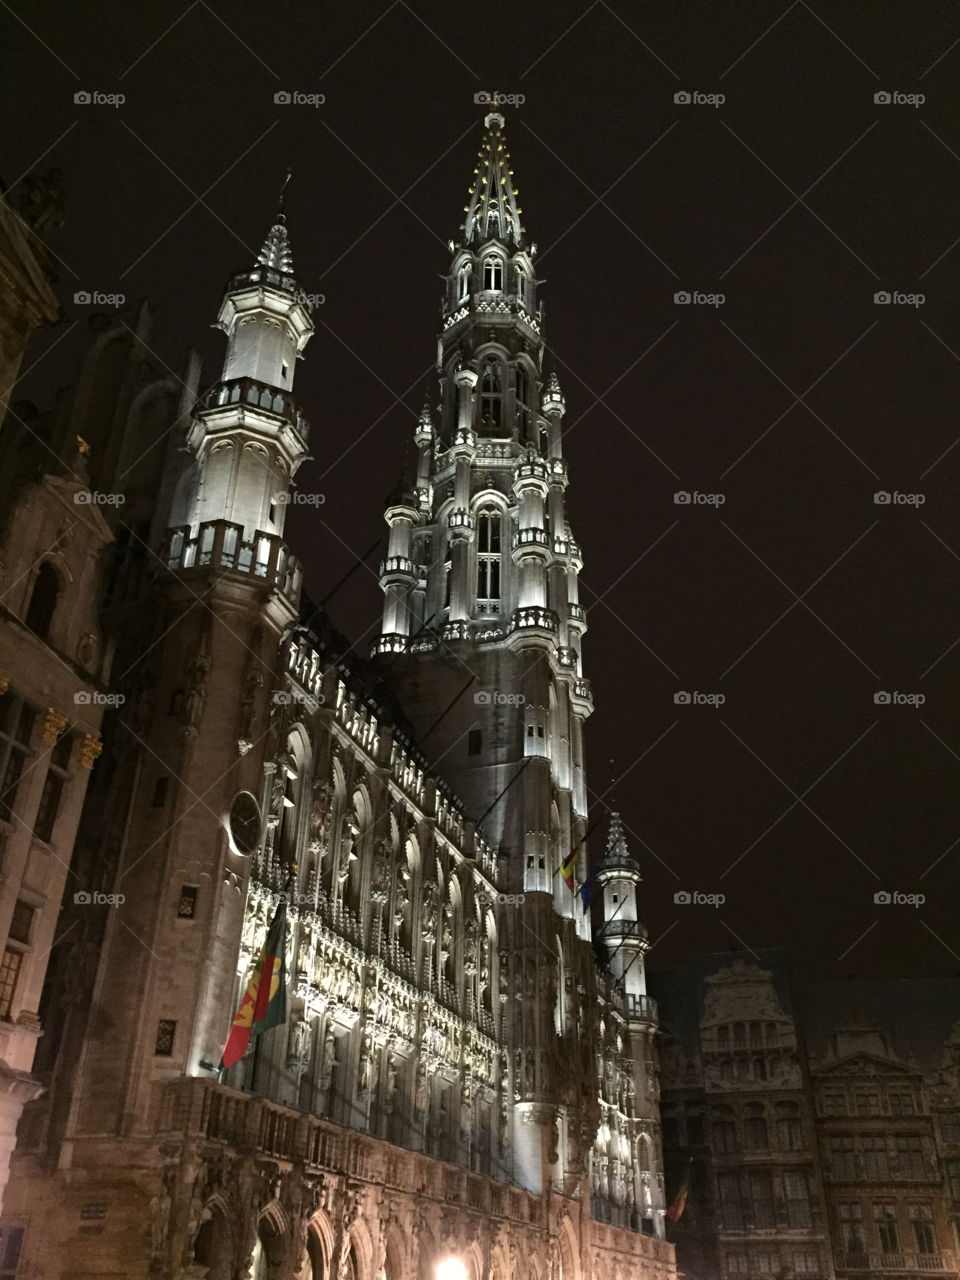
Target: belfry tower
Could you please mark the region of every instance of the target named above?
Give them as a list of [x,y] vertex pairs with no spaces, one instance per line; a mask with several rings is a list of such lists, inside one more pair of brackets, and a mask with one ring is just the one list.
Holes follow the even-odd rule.
[[559,867],[577,849],[577,880],[586,876],[583,723],[592,711],[591,691],[582,671],[581,640],[587,624],[577,595],[582,559],[564,510],[568,476],[560,432],[566,404],[555,374],[544,372],[543,308],[538,299],[536,248],[525,235],[501,114],[488,114],[459,244],[451,243],[438,352],[439,403],[435,416],[426,405],[414,430],[418,456],[416,479],[391,498],[385,514],[391,537],[380,574],[385,600],[382,634],[374,646],[383,670],[416,727],[419,739],[494,849],[498,847],[508,900],[501,911],[504,1037],[507,1041],[513,1105],[514,1177],[532,1189],[573,1186],[582,1178],[600,1114],[586,1046],[592,1038],[597,976],[590,940],[590,922]]
[[384,667],[414,718],[430,734],[425,743],[478,821],[501,789],[510,788],[484,819],[485,836],[510,854],[515,890],[550,893],[559,914],[574,918],[572,897],[557,874],[560,862],[582,841],[586,817],[582,728],[592,709],[591,690],[581,671],[581,637],[587,628],[577,589],[582,560],[564,511],[567,474],[560,435],[566,404],[555,374],[543,375],[543,310],[537,299],[536,250],[523,229],[501,114],[488,114],[459,244],[454,246],[446,281],[437,369],[441,389],[436,423],[426,405],[415,430],[418,461],[415,485],[395,495],[385,513],[391,536],[380,578],[385,595],[383,631],[374,651],[387,656]]

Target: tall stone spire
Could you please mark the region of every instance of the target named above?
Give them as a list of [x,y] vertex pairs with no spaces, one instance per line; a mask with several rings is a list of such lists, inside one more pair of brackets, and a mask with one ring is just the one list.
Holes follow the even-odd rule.
[[521,211],[517,204],[517,192],[513,183],[513,173],[503,131],[505,123],[503,116],[496,112],[485,117],[485,136],[480,150],[469,202],[465,208],[466,218],[462,227],[464,244],[476,245],[495,238],[519,248],[523,243],[524,231],[520,219]]
[[292,254],[286,222],[285,204],[286,190],[292,176],[292,172],[289,168],[280,191],[277,217],[266,238],[257,258],[258,264],[291,276],[294,270]]

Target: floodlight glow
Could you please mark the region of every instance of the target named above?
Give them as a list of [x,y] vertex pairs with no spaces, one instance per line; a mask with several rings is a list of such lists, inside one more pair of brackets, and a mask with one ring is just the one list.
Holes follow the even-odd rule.
[[451,1257],[438,1264],[436,1275],[436,1280],[468,1280],[466,1268],[461,1260]]

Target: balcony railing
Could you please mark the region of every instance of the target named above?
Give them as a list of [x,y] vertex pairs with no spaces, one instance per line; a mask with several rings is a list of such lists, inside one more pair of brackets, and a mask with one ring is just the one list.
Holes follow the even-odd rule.
[[269,1158],[291,1167],[301,1163],[310,1174],[321,1172],[405,1188],[423,1188],[426,1195],[490,1216],[546,1228],[546,1200],[524,1190],[339,1125],[205,1079],[185,1076],[161,1087],[158,1126],[159,1135],[198,1139],[223,1144]]
[[207,411],[236,404],[259,409],[283,419],[293,426],[305,442],[309,436],[309,423],[290,392],[246,377],[222,381],[211,388],[197,403],[200,408]]
[[643,994],[625,993],[623,997],[626,1011],[628,1018],[632,1020],[642,1020],[654,1023],[658,1022],[658,1003],[653,997]]
[[901,1272],[938,1272],[954,1270],[954,1256],[953,1252],[935,1253],[924,1253],[912,1251],[889,1253],[874,1251],[857,1253],[838,1251],[836,1255],[836,1271]]
[[216,520],[200,523],[196,536],[191,537],[189,526],[174,528],[168,533],[164,556],[168,568],[175,570],[210,568],[248,575],[279,591],[290,600],[297,600],[303,576],[301,566],[279,537],[257,531],[252,540],[243,539],[244,527],[225,520]]
[[536,628],[545,630],[556,636],[559,630],[559,622],[555,612],[538,606],[528,606],[516,610],[513,616],[513,623],[514,629]]
[[640,921],[615,917],[602,923],[597,932],[598,940],[609,937],[645,939],[648,935],[646,927]]

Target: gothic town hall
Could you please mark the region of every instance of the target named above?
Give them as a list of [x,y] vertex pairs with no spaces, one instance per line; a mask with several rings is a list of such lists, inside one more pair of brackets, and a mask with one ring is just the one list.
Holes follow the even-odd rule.
[[[565,394],[545,362],[536,250],[521,222],[502,115],[487,115],[464,221],[445,270],[435,383],[412,434],[413,466],[387,504],[381,633],[363,659],[301,590],[301,567],[283,534],[311,431],[293,384],[315,326],[282,209],[257,255],[228,280],[216,318],[226,342],[222,370],[204,375],[193,357],[176,378],[149,356],[150,307],[98,318],[76,386],[23,434],[8,419],[2,434],[4,618],[0,622],[0,732],[4,853],[0,935],[7,940],[0,980],[0,1178],[3,1184],[1,1274],[47,1278],[147,1280],[669,1280],[676,1272],[664,1225],[655,1004],[647,994],[639,869],[616,814],[598,823],[588,857],[584,737],[592,705],[578,585],[582,551],[566,514]],[[52,300],[31,235],[3,215],[0,242],[12,289],[3,348],[46,320]],[[123,493],[123,506],[91,502],[92,494]]]

